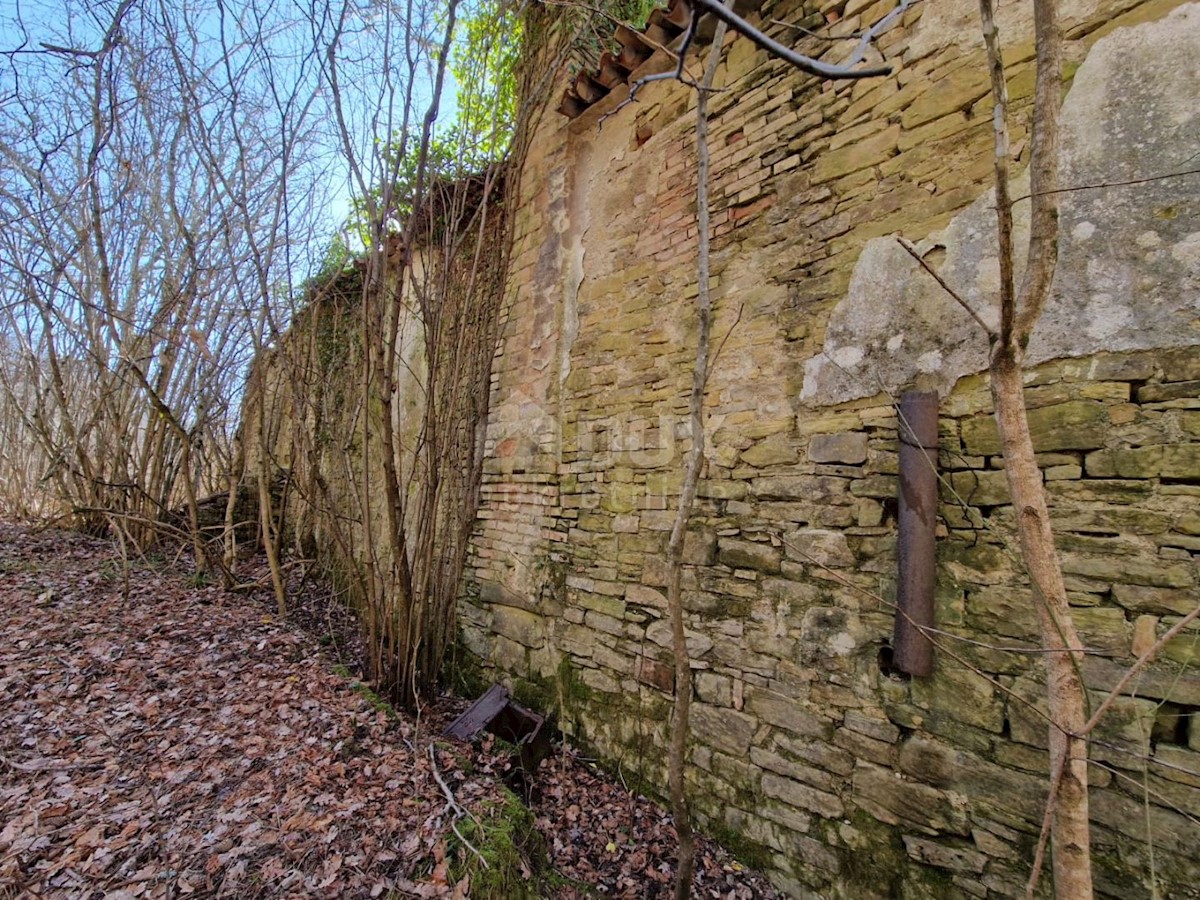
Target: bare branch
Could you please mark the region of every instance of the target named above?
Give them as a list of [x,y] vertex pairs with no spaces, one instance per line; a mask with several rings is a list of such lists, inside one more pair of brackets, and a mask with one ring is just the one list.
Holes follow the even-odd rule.
[[797,52],[777,42],[717,0],[692,0],[695,6],[711,14],[767,52],[783,60],[803,72],[830,80],[858,79],[891,74],[891,66],[874,66],[862,68],[853,68],[864,58],[866,48],[872,40],[894,23],[899,16],[914,0],[900,0],[900,5],[864,34],[859,47],[846,63],[835,65],[829,64]]
[[998,337],[995,332],[981,317],[969,303],[946,282],[938,272],[931,267],[911,242],[901,236],[897,236],[897,240],[901,247],[908,252],[927,273],[943,288],[946,293],[960,305],[983,330],[990,340],[994,340]]
[[1080,736],[1088,735],[1099,723],[1101,719],[1129,683],[1157,654],[1167,643],[1200,617],[1200,605],[1180,620],[1163,634],[1152,646],[1142,653],[1116,684],[1107,697],[1093,713],[1083,727]]

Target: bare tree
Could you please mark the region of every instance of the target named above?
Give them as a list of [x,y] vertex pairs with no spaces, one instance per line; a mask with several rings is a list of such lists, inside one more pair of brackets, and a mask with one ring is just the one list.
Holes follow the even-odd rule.
[[6,102],[0,118],[0,153],[12,175],[0,187],[3,312],[0,327],[15,355],[4,382],[9,404],[26,410],[18,429],[28,484],[45,484],[53,501],[40,507],[103,530],[118,516],[139,543],[182,528],[190,535],[197,567],[227,570],[232,554],[210,554],[208,538],[223,526],[201,518],[200,500],[228,487],[239,457],[235,440],[243,378],[262,332],[256,325],[286,321],[293,273],[307,266],[315,243],[322,171],[315,130],[302,128],[321,95],[301,19],[250,3],[230,17],[223,3],[199,16],[186,1],[65,6],[59,19],[17,20],[22,44],[3,53]]
[[[378,689],[411,707],[418,706],[438,682],[446,649],[454,641],[460,579],[478,503],[489,380],[507,264],[509,222],[498,199],[519,189],[518,167],[499,165],[500,131],[512,124],[471,92],[480,86],[459,82],[459,115],[452,130],[438,125],[439,107],[461,11],[497,19],[469,32],[476,64],[514,55],[521,19],[502,4],[429,3],[364,11],[350,2],[324,11],[312,24],[321,48],[323,92],[356,207],[354,230],[365,246],[352,266],[330,271],[307,290],[294,328],[265,353],[256,370],[246,424],[255,428],[260,480],[270,467],[286,471],[287,529],[303,542],[319,533],[324,539],[323,560],[355,595],[367,633],[366,671]],[[529,130],[518,113],[513,155],[518,158]],[[358,373],[353,392],[343,391],[346,370]],[[509,77],[533,77],[532,68]]]
[[[1034,0],[1037,70],[1031,140],[1031,225],[1026,266],[1018,291],[1014,275],[1012,204],[1008,184],[1007,92],[991,0],[980,2],[994,101],[996,205],[1001,268],[998,330],[991,334],[990,385],[1005,461],[1006,478],[1016,513],[1021,552],[1032,584],[1044,647],[1054,652],[1045,654],[1050,724],[1051,785],[1048,814],[1052,822],[1054,885],[1058,897],[1087,898],[1092,896],[1087,780],[1086,697],[1080,668],[1083,648],[1073,621],[1054,541],[1044,487],[1030,434],[1022,380],[1025,349],[1049,295],[1058,253],[1058,127],[1062,90],[1061,34],[1054,0]],[[1036,882],[1036,865],[1029,892]]]

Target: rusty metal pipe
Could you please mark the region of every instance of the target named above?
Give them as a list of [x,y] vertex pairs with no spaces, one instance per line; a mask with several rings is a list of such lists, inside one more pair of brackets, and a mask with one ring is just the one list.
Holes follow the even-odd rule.
[[935,535],[938,492],[937,468],[938,397],[936,392],[908,391],[901,396],[899,407],[899,473],[898,522],[899,531],[898,564],[898,604],[894,627],[893,667],[914,676],[929,676],[933,670],[933,642],[920,628],[934,626],[934,599],[936,583]]

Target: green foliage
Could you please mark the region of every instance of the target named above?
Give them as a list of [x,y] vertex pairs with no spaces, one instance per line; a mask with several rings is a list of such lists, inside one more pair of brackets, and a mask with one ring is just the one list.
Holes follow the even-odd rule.
[[[523,19],[517,8],[506,0],[473,0],[465,6],[456,28],[456,36],[447,65],[455,93],[456,114],[450,125],[434,129],[425,156],[422,182],[427,189],[435,182],[451,182],[481,171],[504,158],[511,144],[518,102],[516,72],[524,47]],[[370,210],[373,205],[380,224],[391,227],[411,216],[422,163],[419,129],[411,129],[406,133],[398,133],[380,147],[384,172],[393,173],[387,195],[380,185],[372,190],[372,198],[354,197],[347,228],[364,246],[371,246],[373,233]]]
[[602,0],[593,6],[579,7],[576,14],[587,17],[575,27],[575,48],[585,60],[584,68],[592,68],[605,50],[620,51],[615,41],[615,33],[618,23],[624,23],[637,30],[641,30],[646,24],[653,9],[667,5],[659,0]]
[[513,6],[500,0],[479,0],[462,20],[449,65],[458,89],[456,119],[446,134],[438,139],[457,149],[454,161],[460,175],[478,171],[507,154],[515,122],[518,101],[516,71],[524,46],[524,30],[522,18]]
[[342,231],[338,231],[332,237],[313,280],[319,284],[323,284],[342,274],[352,261],[353,253]]

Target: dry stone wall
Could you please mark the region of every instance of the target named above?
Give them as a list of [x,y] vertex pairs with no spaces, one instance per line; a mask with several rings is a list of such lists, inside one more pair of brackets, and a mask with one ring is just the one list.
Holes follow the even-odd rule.
[[[989,203],[991,111],[973,1],[919,3],[879,43],[895,73],[863,82],[823,83],[795,73],[739,38],[728,39],[712,106],[715,335],[721,346],[706,398],[707,463],[685,549],[684,591],[696,694],[690,791],[699,817],[798,897],[1007,897],[1022,893],[1046,795],[1046,722],[1032,598],[1022,572],[986,382],[984,340],[895,243],[902,233],[983,309],[997,282]],[[672,680],[664,597],[666,545],[687,445],[686,408],[695,337],[694,100],[686,87],[660,82],[598,125],[618,98],[575,119],[543,118],[524,169],[500,351],[493,372],[483,499],[461,611],[466,648],[610,762],[661,791]],[[1065,202],[1061,270],[1027,378],[1027,401],[1076,618],[1089,649],[1083,674],[1096,702],[1143,649],[1200,601],[1200,326],[1200,180],[1194,175],[1071,193]],[[1069,61],[1063,184],[1123,183],[1194,168],[1200,122],[1200,3],[1075,0],[1063,4]],[[1104,897],[1199,896],[1200,631],[1176,637],[1106,719],[1091,746],[1096,883]],[[886,666],[896,591],[897,420],[893,399],[910,386],[941,392],[936,674],[903,681]],[[846,36],[883,16],[892,2],[765,2],[758,17],[775,37],[796,43],[792,22]],[[1034,60],[1027,3],[1000,4],[1018,163],[1025,163]]]

